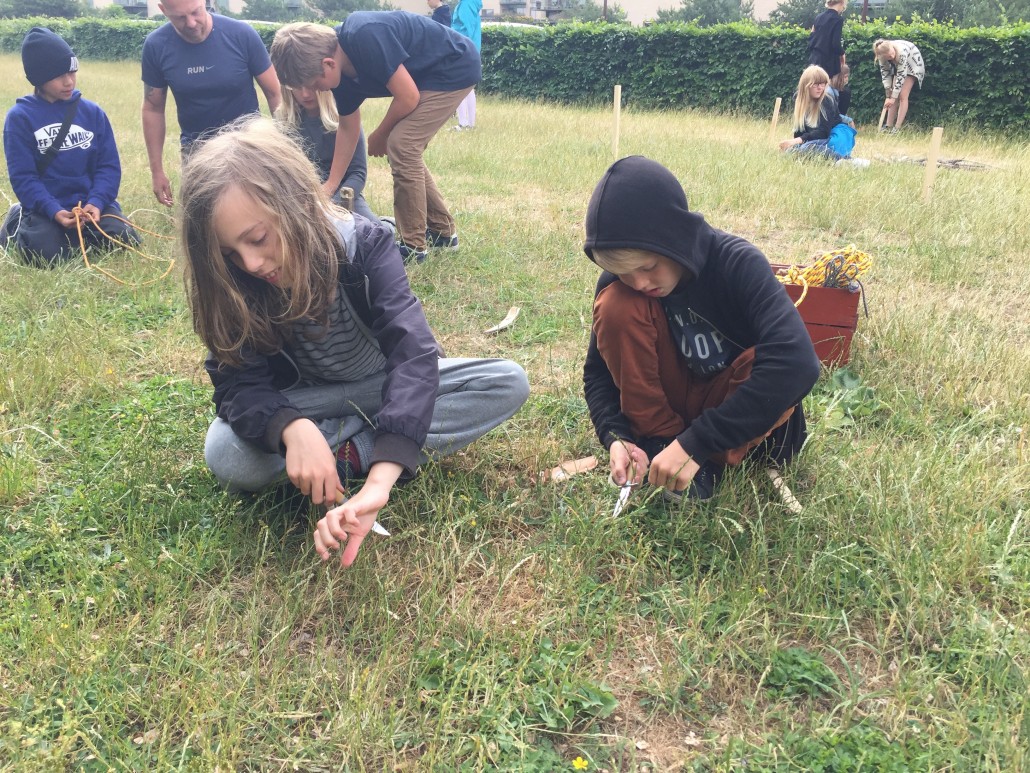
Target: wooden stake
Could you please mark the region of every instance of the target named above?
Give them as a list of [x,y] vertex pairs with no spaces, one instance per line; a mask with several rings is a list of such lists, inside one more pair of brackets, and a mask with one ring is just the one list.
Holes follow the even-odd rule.
[[775,101],[769,134],[769,142],[771,143],[775,142],[775,134],[782,101],[782,98],[777,97]]
[[886,114],[888,109],[885,105],[882,110],[880,115],[877,129],[878,131],[883,128]]
[[621,105],[621,84],[614,85],[614,121],[613,142],[612,146],[614,159],[617,160],[619,157],[619,143],[620,127]]
[[934,127],[932,134],[931,143],[929,153],[927,158],[922,197],[924,202],[928,202],[930,200],[936,176],[943,131],[943,127]]

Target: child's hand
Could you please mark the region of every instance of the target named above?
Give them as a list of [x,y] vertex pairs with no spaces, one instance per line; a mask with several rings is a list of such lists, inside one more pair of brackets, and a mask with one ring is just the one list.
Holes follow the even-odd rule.
[[368,135],[366,140],[367,148],[367,155],[374,157],[381,157],[386,155],[388,133],[383,133],[377,128]]
[[54,219],[57,224],[63,228],[68,229],[72,229],[76,227],[76,220],[74,215],[69,210],[60,210],[55,214]]
[[802,142],[800,138],[794,138],[790,139],[784,140],[779,143],[779,148],[784,151],[791,147],[796,145],[800,145]]
[[889,108],[893,106],[895,99],[891,97],[887,97],[884,103],[884,107],[889,109]]
[[293,421],[283,430],[282,440],[286,447],[286,471],[290,480],[304,495],[310,496],[315,505],[336,502],[336,493],[340,485],[336,464],[336,456],[315,424],[310,419],[302,418]]
[[380,510],[388,501],[390,492],[402,470],[401,466],[390,462],[381,462],[374,465],[365,484],[357,494],[338,507],[328,511],[325,517],[319,520],[314,534],[315,550],[324,562],[329,559],[332,551],[341,550],[340,562],[343,567],[350,567],[356,558],[362,543],[376,519]]
[[678,441],[674,441],[657,455],[652,462],[648,479],[652,485],[661,486],[672,492],[682,491],[686,489],[700,468],[700,464],[687,454]]
[[87,204],[82,207],[83,215],[95,224],[99,223],[101,216],[99,208],[92,204]]
[[648,469],[649,461],[647,454],[632,442],[623,440],[616,440],[609,449],[610,459],[610,471],[612,479],[617,485],[621,486],[629,482],[637,485],[641,483]]

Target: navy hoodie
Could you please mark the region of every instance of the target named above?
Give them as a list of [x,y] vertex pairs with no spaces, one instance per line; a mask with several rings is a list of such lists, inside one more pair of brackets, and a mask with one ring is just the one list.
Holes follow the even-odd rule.
[[[820,367],[812,342],[798,313],[761,251],[745,240],[710,227],[700,214],[689,211],[683,188],[669,170],[649,159],[637,156],[620,159],[609,168],[593,193],[587,210],[585,252],[593,261],[593,250],[625,248],[646,250],[669,258],[687,269],[675,295],[677,308],[692,311],[742,350],[755,346],[755,359],[750,378],[720,405],[703,411],[676,439],[689,455],[703,461],[716,453],[736,448],[767,432],[787,409],[798,404],[816,382]],[[635,437],[627,418],[621,412],[620,394],[592,336],[584,368],[585,397],[597,435],[606,448],[618,437],[639,443],[648,439]],[[600,277],[594,295],[619,278],[606,271]]]
[[[35,95],[21,97],[7,114],[4,126],[4,147],[10,183],[15,194],[24,209],[42,214],[52,220],[58,211],[71,209],[78,204],[92,204],[102,211],[116,200],[121,180],[120,161],[110,122],[102,109],[95,103],[82,98],[77,89],[69,100],[61,100],[51,103]],[[78,108],[64,142],[42,177],[38,173],[36,163],[46,151],[62,125],[68,104],[78,99]]]

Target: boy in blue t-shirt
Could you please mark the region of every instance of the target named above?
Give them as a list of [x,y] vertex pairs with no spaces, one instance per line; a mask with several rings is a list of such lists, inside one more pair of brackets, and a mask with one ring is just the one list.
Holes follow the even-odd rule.
[[84,244],[100,248],[113,248],[118,245],[110,239],[137,245],[141,238],[131,226],[121,220],[122,212],[116,200],[121,178],[120,161],[111,126],[105,112],[75,89],[78,61],[67,42],[48,29],[35,27],[24,38],[21,51],[25,75],[35,88],[34,94],[19,98],[4,119],[4,147],[10,183],[19,202],[10,209],[0,230],[0,245],[11,243],[21,250],[27,262],[48,267],[72,259],[80,246],[76,218],[81,221]]
[[326,26],[305,23],[287,24],[276,33],[271,49],[272,61],[281,83],[296,93],[332,90],[341,117],[331,172],[323,187],[330,193],[338,186],[353,153],[360,130],[360,106],[366,98],[393,97],[391,104],[378,127],[367,136],[368,155],[388,157],[394,182],[394,210],[405,260],[425,260],[428,247],[458,248],[455,222],[422,158],[426,146],[481,77],[481,60],[471,40],[428,18],[401,11],[387,12],[354,12],[334,30]]

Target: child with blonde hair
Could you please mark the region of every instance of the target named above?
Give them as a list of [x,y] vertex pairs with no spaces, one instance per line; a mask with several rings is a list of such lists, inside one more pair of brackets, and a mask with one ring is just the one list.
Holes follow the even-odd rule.
[[391,102],[378,126],[367,137],[368,156],[388,158],[394,185],[394,212],[405,261],[423,262],[432,248],[458,250],[457,225],[423,158],[428,144],[481,77],[481,59],[471,40],[431,19],[403,11],[357,11],[335,28],[309,23],[286,24],[277,31],[269,51],[281,84],[298,91],[332,91],[340,117],[334,158],[326,187],[334,190],[352,156],[361,124],[360,108],[367,98],[391,97]]
[[[185,282],[195,330],[209,350],[206,369],[212,381],[217,415],[206,436],[205,458],[219,482],[230,490],[259,491],[286,479],[316,504],[330,507],[314,533],[315,549],[324,561],[338,549],[342,565],[349,567],[395,485],[412,477],[421,463],[459,450],[512,416],[528,397],[528,382],[522,367],[503,359],[445,359],[409,284],[393,234],[381,224],[354,217],[331,204],[301,148],[267,120],[254,118],[234,124],[196,148],[183,169],[181,189],[181,238],[186,257]],[[340,506],[332,507],[344,490],[354,494]],[[349,489],[355,478],[367,478],[356,494]]]
[[689,210],[684,189],[671,171],[651,160],[635,155],[612,164],[595,188],[586,213],[585,254],[603,270],[596,286],[593,309],[593,328],[584,368],[584,393],[599,441],[609,450],[611,479],[618,485],[648,482],[663,487],[668,498],[703,500],[712,497],[725,468],[757,455],[767,464],[786,465],[801,448],[807,432],[801,402],[819,376],[819,363],[803,321],[759,249],[745,240],[711,227],[699,213]]
[[[323,183],[328,179],[333,158],[339,119],[334,100],[329,92],[316,92],[304,91],[296,93],[291,88],[282,89],[282,101],[274,116],[289,130],[298,134],[306,154],[316,168]],[[331,197],[334,204],[343,205],[341,190],[346,187],[353,191],[354,199],[350,207],[353,211],[370,220],[377,220],[363,196],[363,192],[367,177],[367,159],[364,132],[359,130],[358,142],[350,163],[339,186]]]
[[816,154],[836,159],[842,157],[827,147],[831,130],[842,122],[834,96],[829,91],[830,80],[825,70],[816,65],[811,65],[803,71],[798,83],[793,114],[794,138],[780,142],[780,150],[806,154]]

